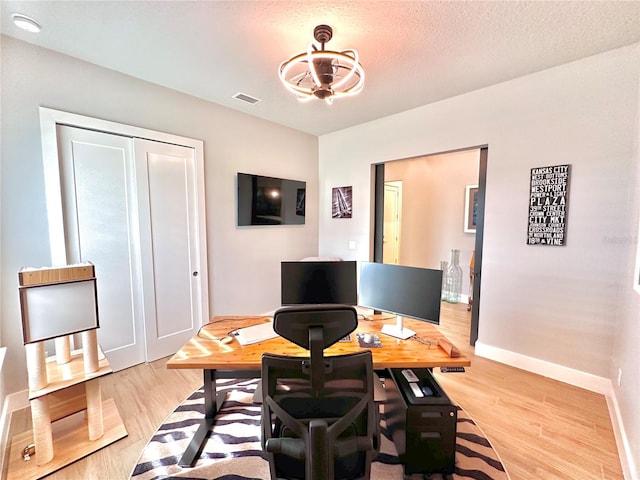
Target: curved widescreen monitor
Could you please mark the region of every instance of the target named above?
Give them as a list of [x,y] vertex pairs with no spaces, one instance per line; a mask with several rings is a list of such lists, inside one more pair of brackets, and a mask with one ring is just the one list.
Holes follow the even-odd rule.
[[322,304],[336,304],[357,305],[357,262],[353,261],[282,261],[281,266],[281,305]]
[[439,324],[441,300],[442,276],[442,270],[437,270],[391,264],[362,262],[360,269],[359,292],[359,306],[394,314],[400,317],[408,317]]

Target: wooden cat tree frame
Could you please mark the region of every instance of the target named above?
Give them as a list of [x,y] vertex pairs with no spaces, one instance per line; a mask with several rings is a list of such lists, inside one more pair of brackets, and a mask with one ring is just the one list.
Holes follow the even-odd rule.
[[[27,361],[29,392],[33,429],[12,438],[8,471],[9,477],[24,480],[39,479],[126,436],[127,432],[113,399],[102,400],[100,377],[112,373],[110,365],[97,343],[97,301],[95,297],[95,270],[91,263],[58,268],[24,269],[19,273],[23,330]],[[74,285],[86,282],[94,295],[93,300],[86,295],[78,303],[79,308],[87,307],[95,309],[95,317],[91,316],[79,327],[72,325],[58,326],[65,321],[51,322],[39,331],[30,323],[28,292],[31,287]],[[55,339],[55,357],[45,358],[45,340]],[[79,333],[82,341],[82,350],[71,351],[71,336]]]

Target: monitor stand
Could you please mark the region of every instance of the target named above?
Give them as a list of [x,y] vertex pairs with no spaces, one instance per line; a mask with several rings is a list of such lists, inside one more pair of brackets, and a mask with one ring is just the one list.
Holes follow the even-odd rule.
[[407,328],[403,328],[403,317],[398,315],[396,318],[396,325],[385,324],[382,329],[381,333],[402,339],[408,339],[417,333]]

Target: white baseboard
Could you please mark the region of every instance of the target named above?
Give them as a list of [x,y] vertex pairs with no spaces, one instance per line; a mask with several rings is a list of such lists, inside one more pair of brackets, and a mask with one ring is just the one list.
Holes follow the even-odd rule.
[[5,398],[0,419],[0,472],[4,467],[4,462],[6,450],[8,449],[10,444],[9,434],[12,412],[28,407],[29,405],[28,390],[24,390],[9,395]]
[[4,380],[5,374],[3,369],[7,348],[5,347],[0,347],[0,400],[2,403],[2,407],[0,417],[0,472],[2,472],[4,467],[4,460],[8,436],[9,423],[7,420],[7,402],[5,401]]
[[622,468],[623,474],[625,480],[640,480],[640,472],[634,462],[634,458],[632,452],[621,416],[615,391],[612,391],[612,394],[606,397],[607,404],[611,419]]
[[475,355],[502,363],[550,378],[597,393],[604,395],[606,400],[622,467],[625,480],[640,480],[639,473],[635,464],[618,406],[613,385],[610,379],[580,371],[567,367],[495,347],[477,341],[475,347]]
[[612,394],[612,385],[610,379],[598,376],[549,362],[520,354],[485,344],[477,340],[475,347],[475,354],[479,356],[493,360],[531,372],[591,391],[608,396]]
[[8,402],[6,398],[2,408],[0,419],[0,471],[3,471],[5,454],[9,444],[9,439],[8,439],[10,424],[11,415],[8,409]]

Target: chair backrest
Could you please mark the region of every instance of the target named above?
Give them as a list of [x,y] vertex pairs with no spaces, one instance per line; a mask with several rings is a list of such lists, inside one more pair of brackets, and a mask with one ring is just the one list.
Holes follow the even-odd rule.
[[357,328],[357,315],[354,307],[341,305],[287,306],[274,313],[274,329],[279,335],[310,351],[310,357],[293,357],[265,353],[262,358],[262,439],[269,463],[272,479],[328,480],[341,479],[367,479],[370,475],[370,464],[377,453],[379,442],[379,426],[378,409],[373,399],[373,368],[371,352],[367,350],[353,354],[324,357],[323,350]]
[[310,362],[309,366],[312,389],[316,393],[321,389],[324,382],[325,366],[323,362],[324,350],[357,328],[357,313],[354,307],[346,305],[328,304],[304,305],[280,308],[274,314],[273,329],[281,336],[301,347],[310,350]]
[[322,329],[323,337],[321,348],[324,349],[332,345],[357,328],[357,313],[354,307],[348,305],[328,304],[320,304],[318,305],[301,305],[279,308],[274,314],[273,322],[275,331],[281,336],[301,347],[310,350],[311,346],[310,331],[311,327],[318,327]]

